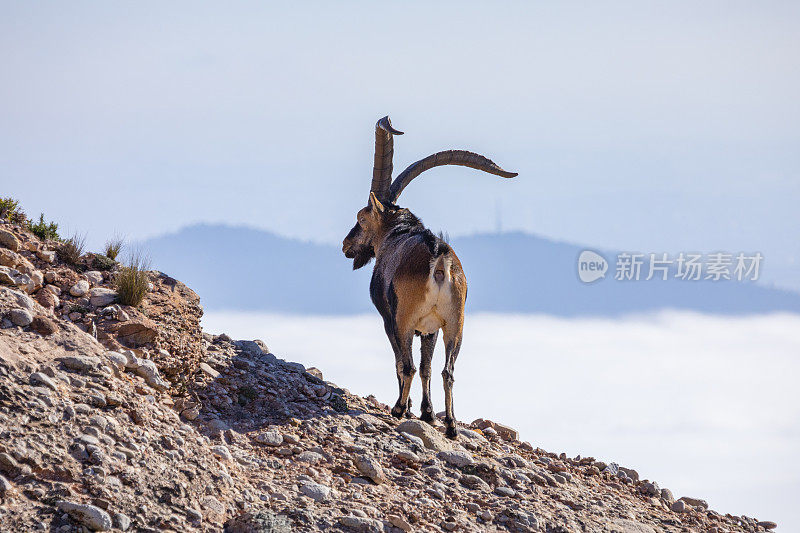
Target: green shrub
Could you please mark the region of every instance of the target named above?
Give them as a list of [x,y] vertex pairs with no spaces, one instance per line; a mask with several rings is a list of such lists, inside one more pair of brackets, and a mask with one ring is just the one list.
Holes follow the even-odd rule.
[[104,248],[104,252],[105,256],[113,260],[115,260],[124,246],[124,238],[117,236],[113,236],[110,240],[106,242]]
[[58,230],[58,225],[53,222],[46,223],[43,214],[40,214],[39,223],[28,222],[28,229],[41,240],[60,240],[57,230]]
[[113,270],[117,263],[116,261],[110,258],[105,255],[99,254],[92,254],[92,267],[96,270],[102,271],[106,271]]
[[11,197],[6,197],[4,198],[0,198],[0,212],[6,211],[11,212],[19,207],[19,202]]
[[137,306],[141,303],[148,291],[149,282],[148,278],[149,260],[139,252],[132,254],[127,264],[120,269],[115,278],[114,284],[118,295],[118,301],[124,305]]
[[84,253],[85,243],[86,238],[85,235],[81,236],[76,233],[71,237],[63,242],[57,250],[58,256],[65,262],[71,265],[76,265]]
[[23,225],[28,222],[27,217],[23,209],[19,206],[19,202],[10,197],[0,198],[0,220],[4,220],[10,222]]
[[10,217],[10,222],[15,223],[13,224],[23,225],[23,226],[28,224],[28,219],[26,214],[22,208],[18,208]]

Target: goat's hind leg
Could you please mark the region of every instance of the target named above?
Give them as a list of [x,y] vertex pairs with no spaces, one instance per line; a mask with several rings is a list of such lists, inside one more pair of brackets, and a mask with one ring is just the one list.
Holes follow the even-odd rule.
[[459,327],[448,330],[446,328],[444,332],[445,348],[445,366],[442,372],[443,382],[445,397],[445,416],[446,436],[454,440],[457,436],[456,421],[453,410],[453,403],[452,392],[454,381],[454,366],[460,350],[462,338],[462,329]]
[[431,401],[430,396],[431,363],[438,334],[438,330],[434,333],[421,336],[421,350],[420,375],[422,382],[422,386],[421,419],[426,422],[432,423],[434,419],[434,412]]

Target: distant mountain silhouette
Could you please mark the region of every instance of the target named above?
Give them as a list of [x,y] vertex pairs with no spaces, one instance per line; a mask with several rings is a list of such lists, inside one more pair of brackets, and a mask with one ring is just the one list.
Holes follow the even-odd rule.
[[[780,311],[800,312],[800,294],[747,282],[660,280],[624,282],[613,280],[616,252],[598,250],[610,263],[606,277],[591,284],[583,284],[577,277],[577,257],[585,247],[553,241],[525,233],[500,233],[453,238],[451,242],[462,262],[469,282],[468,311],[543,313],[565,316],[611,316],[669,308],[728,314],[741,314]],[[305,242],[250,228],[203,224],[189,227],[141,243],[142,249],[150,254],[154,268],[184,281],[199,294],[206,310],[241,310],[328,314],[348,314],[374,311],[368,293],[371,265],[356,272],[337,246]]]

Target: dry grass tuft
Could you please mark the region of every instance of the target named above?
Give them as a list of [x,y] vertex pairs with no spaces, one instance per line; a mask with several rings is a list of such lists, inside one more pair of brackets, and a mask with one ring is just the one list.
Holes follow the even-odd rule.
[[125,245],[124,238],[116,235],[106,242],[104,248],[104,255],[110,259],[115,260]]
[[147,257],[138,252],[134,252],[130,257],[126,265],[122,267],[116,276],[114,282],[116,290],[118,294],[118,301],[124,305],[137,306],[142,302],[148,291],[149,282],[148,277],[148,270],[150,266],[150,262]]
[[70,238],[65,240],[57,250],[58,256],[65,262],[71,265],[76,265],[84,253],[86,236],[75,233]]

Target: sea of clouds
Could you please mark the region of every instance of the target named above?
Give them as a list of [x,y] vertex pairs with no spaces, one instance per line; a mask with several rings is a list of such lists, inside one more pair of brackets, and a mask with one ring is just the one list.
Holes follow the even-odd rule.
[[[455,370],[454,404],[457,418],[467,422],[483,416],[518,428],[521,438],[550,451],[594,457],[637,469],[642,477],[656,481],[676,494],[704,497],[715,510],[777,521],[783,531],[800,530],[795,504],[800,500],[800,387],[800,315],[778,314],[731,318],[686,312],[666,311],[655,314],[617,319],[558,318],[541,315],[474,314],[467,317],[463,345]],[[379,400],[392,406],[397,394],[394,360],[378,314],[340,317],[224,312],[208,312],[203,320],[204,330],[243,339],[262,338],[277,356],[321,369],[325,378],[361,395],[374,394]],[[444,359],[441,339],[433,363],[432,395],[436,411],[444,410],[440,374]],[[417,415],[421,391],[418,378],[411,393]],[[415,340],[415,358],[418,365],[418,344]]]

